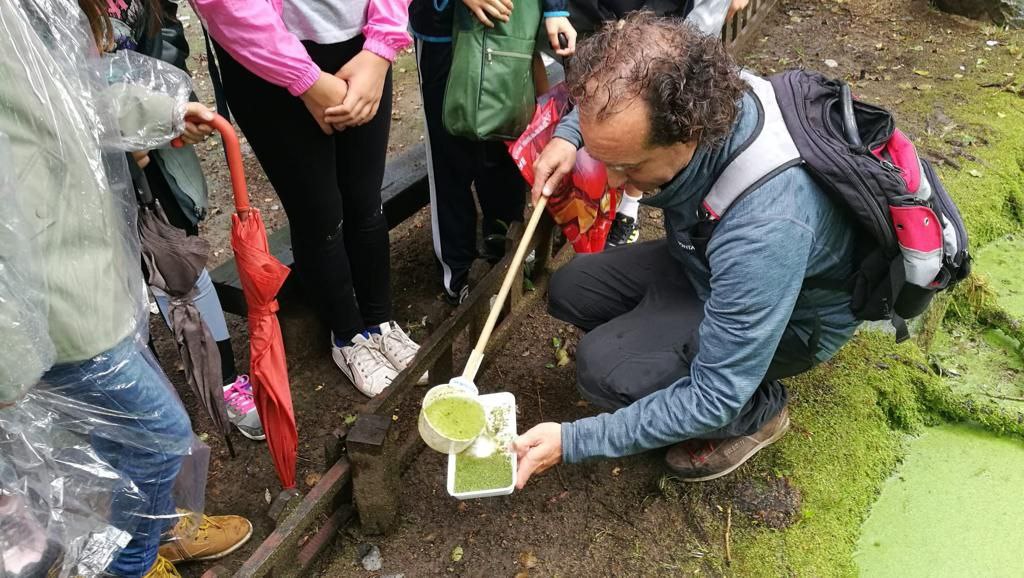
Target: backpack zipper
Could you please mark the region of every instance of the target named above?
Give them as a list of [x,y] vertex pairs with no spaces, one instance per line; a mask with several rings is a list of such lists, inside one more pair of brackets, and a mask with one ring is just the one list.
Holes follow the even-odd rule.
[[488,47],[486,48],[487,62],[493,62],[493,56],[500,56],[516,58],[523,59],[528,59],[532,60],[532,55],[527,55],[513,52],[503,51],[498,51]]

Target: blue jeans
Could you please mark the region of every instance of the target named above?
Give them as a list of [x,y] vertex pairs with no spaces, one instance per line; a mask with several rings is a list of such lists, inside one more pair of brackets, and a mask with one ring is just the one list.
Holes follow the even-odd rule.
[[189,417],[163,374],[146,348],[130,338],[107,351],[88,360],[54,366],[43,378],[45,394],[68,401],[58,406],[69,419],[72,428],[88,436],[96,452],[114,468],[133,481],[146,499],[141,511],[137,500],[126,500],[114,495],[111,506],[111,523],[116,527],[132,532],[132,539],[106,570],[118,576],[138,577],[146,573],[156,559],[161,535],[173,521],[175,511],[172,490],[184,456],[191,451],[192,433]]

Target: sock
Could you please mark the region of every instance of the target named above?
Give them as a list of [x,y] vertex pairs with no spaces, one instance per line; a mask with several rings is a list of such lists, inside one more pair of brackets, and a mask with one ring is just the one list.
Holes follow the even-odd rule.
[[230,338],[216,342],[221,359],[221,366],[224,385],[230,385],[234,383],[238,376],[232,345]]
[[344,340],[334,337],[334,345],[337,347],[348,347],[353,345],[354,338],[358,335],[362,335],[365,339],[369,339],[372,330],[365,330],[361,332],[358,332],[348,339]]
[[639,198],[632,197],[626,194],[623,194],[617,208],[617,214],[627,216],[636,219],[638,215],[639,203]]

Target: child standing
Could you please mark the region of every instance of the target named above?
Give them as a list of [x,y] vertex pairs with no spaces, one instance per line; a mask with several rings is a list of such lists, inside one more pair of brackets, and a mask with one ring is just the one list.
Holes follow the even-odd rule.
[[332,329],[332,359],[358,390],[370,397],[380,394],[411,361],[419,348],[393,320],[388,229],[382,209],[381,191],[390,126],[392,98],[391,61],[407,44],[408,0],[193,0],[215,42],[227,101],[284,207],[289,220],[296,269]]
[[[525,196],[523,181],[503,142],[479,142],[452,135],[445,130],[442,121],[444,95],[452,63],[453,2],[460,0],[411,0],[410,23],[416,42],[417,63],[427,134],[427,149],[431,215],[434,251],[442,271],[442,283],[446,297],[453,304],[459,303],[468,296],[467,273],[477,255],[477,211],[473,187],[483,215],[482,231],[485,242],[484,257],[493,262],[500,260],[504,250],[503,236],[509,223],[522,220]],[[569,22],[566,0],[544,0],[544,25],[550,44],[557,54],[567,56],[574,51],[576,34]],[[492,19],[507,21],[513,7],[511,0],[461,0],[477,19],[486,26],[493,26]],[[565,49],[559,48],[558,33],[564,33],[569,41]],[[488,243],[487,239],[496,237],[501,241]]]

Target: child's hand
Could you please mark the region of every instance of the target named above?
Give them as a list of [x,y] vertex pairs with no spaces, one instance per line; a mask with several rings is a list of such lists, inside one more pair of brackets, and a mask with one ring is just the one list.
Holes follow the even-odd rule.
[[339,131],[351,126],[359,126],[367,123],[376,116],[382,95],[383,88],[391,63],[386,59],[370,51],[364,50],[348,61],[335,75],[347,83],[347,91],[342,102],[328,108],[324,112],[324,121]]
[[348,86],[346,82],[335,75],[321,71],[317,81],[305,92],[299,97],[307,108],[311,115],[325,134],[330,135],[335,131],[330,124],[324,120],[325,112],[329,107],[335,107],[341,104],[347,96]]
[[[576,44],[577,33],[569,21],[568,17],[551,17],[545,19],[545,27],[552,50],[558,55],[562,57],[567,57],[573,55],[575,50]],[[559,33],[564,34],[568,41],[566,48],[561,48],[559,40]]]
[[730,20],[736,13],[744,9],[748,4],[750,0],[732,0],[729,7],[727,12],[726,21]]
[[131,154],[134,160],[140,169],[144,169],[150,163],[149,153],[148,149],[143,151],[132,151]]
[[462,0],[466,6],[476,17],[481,23],[488,27],[494,27],[493,22],[487,17],[489,15],[503,22],[508,22],[513,6],[512,0]]
[[[185,116],[186,120],[184,133],[180,137],[185,144],[193,145],[201,142],[213,132],[213,127],[206,123],[214,119],[215,113],[201,103],[195,102],[189,102],[186,107],[186,111]],[[198,123],[193,120],[197,118],[201,120]]]

